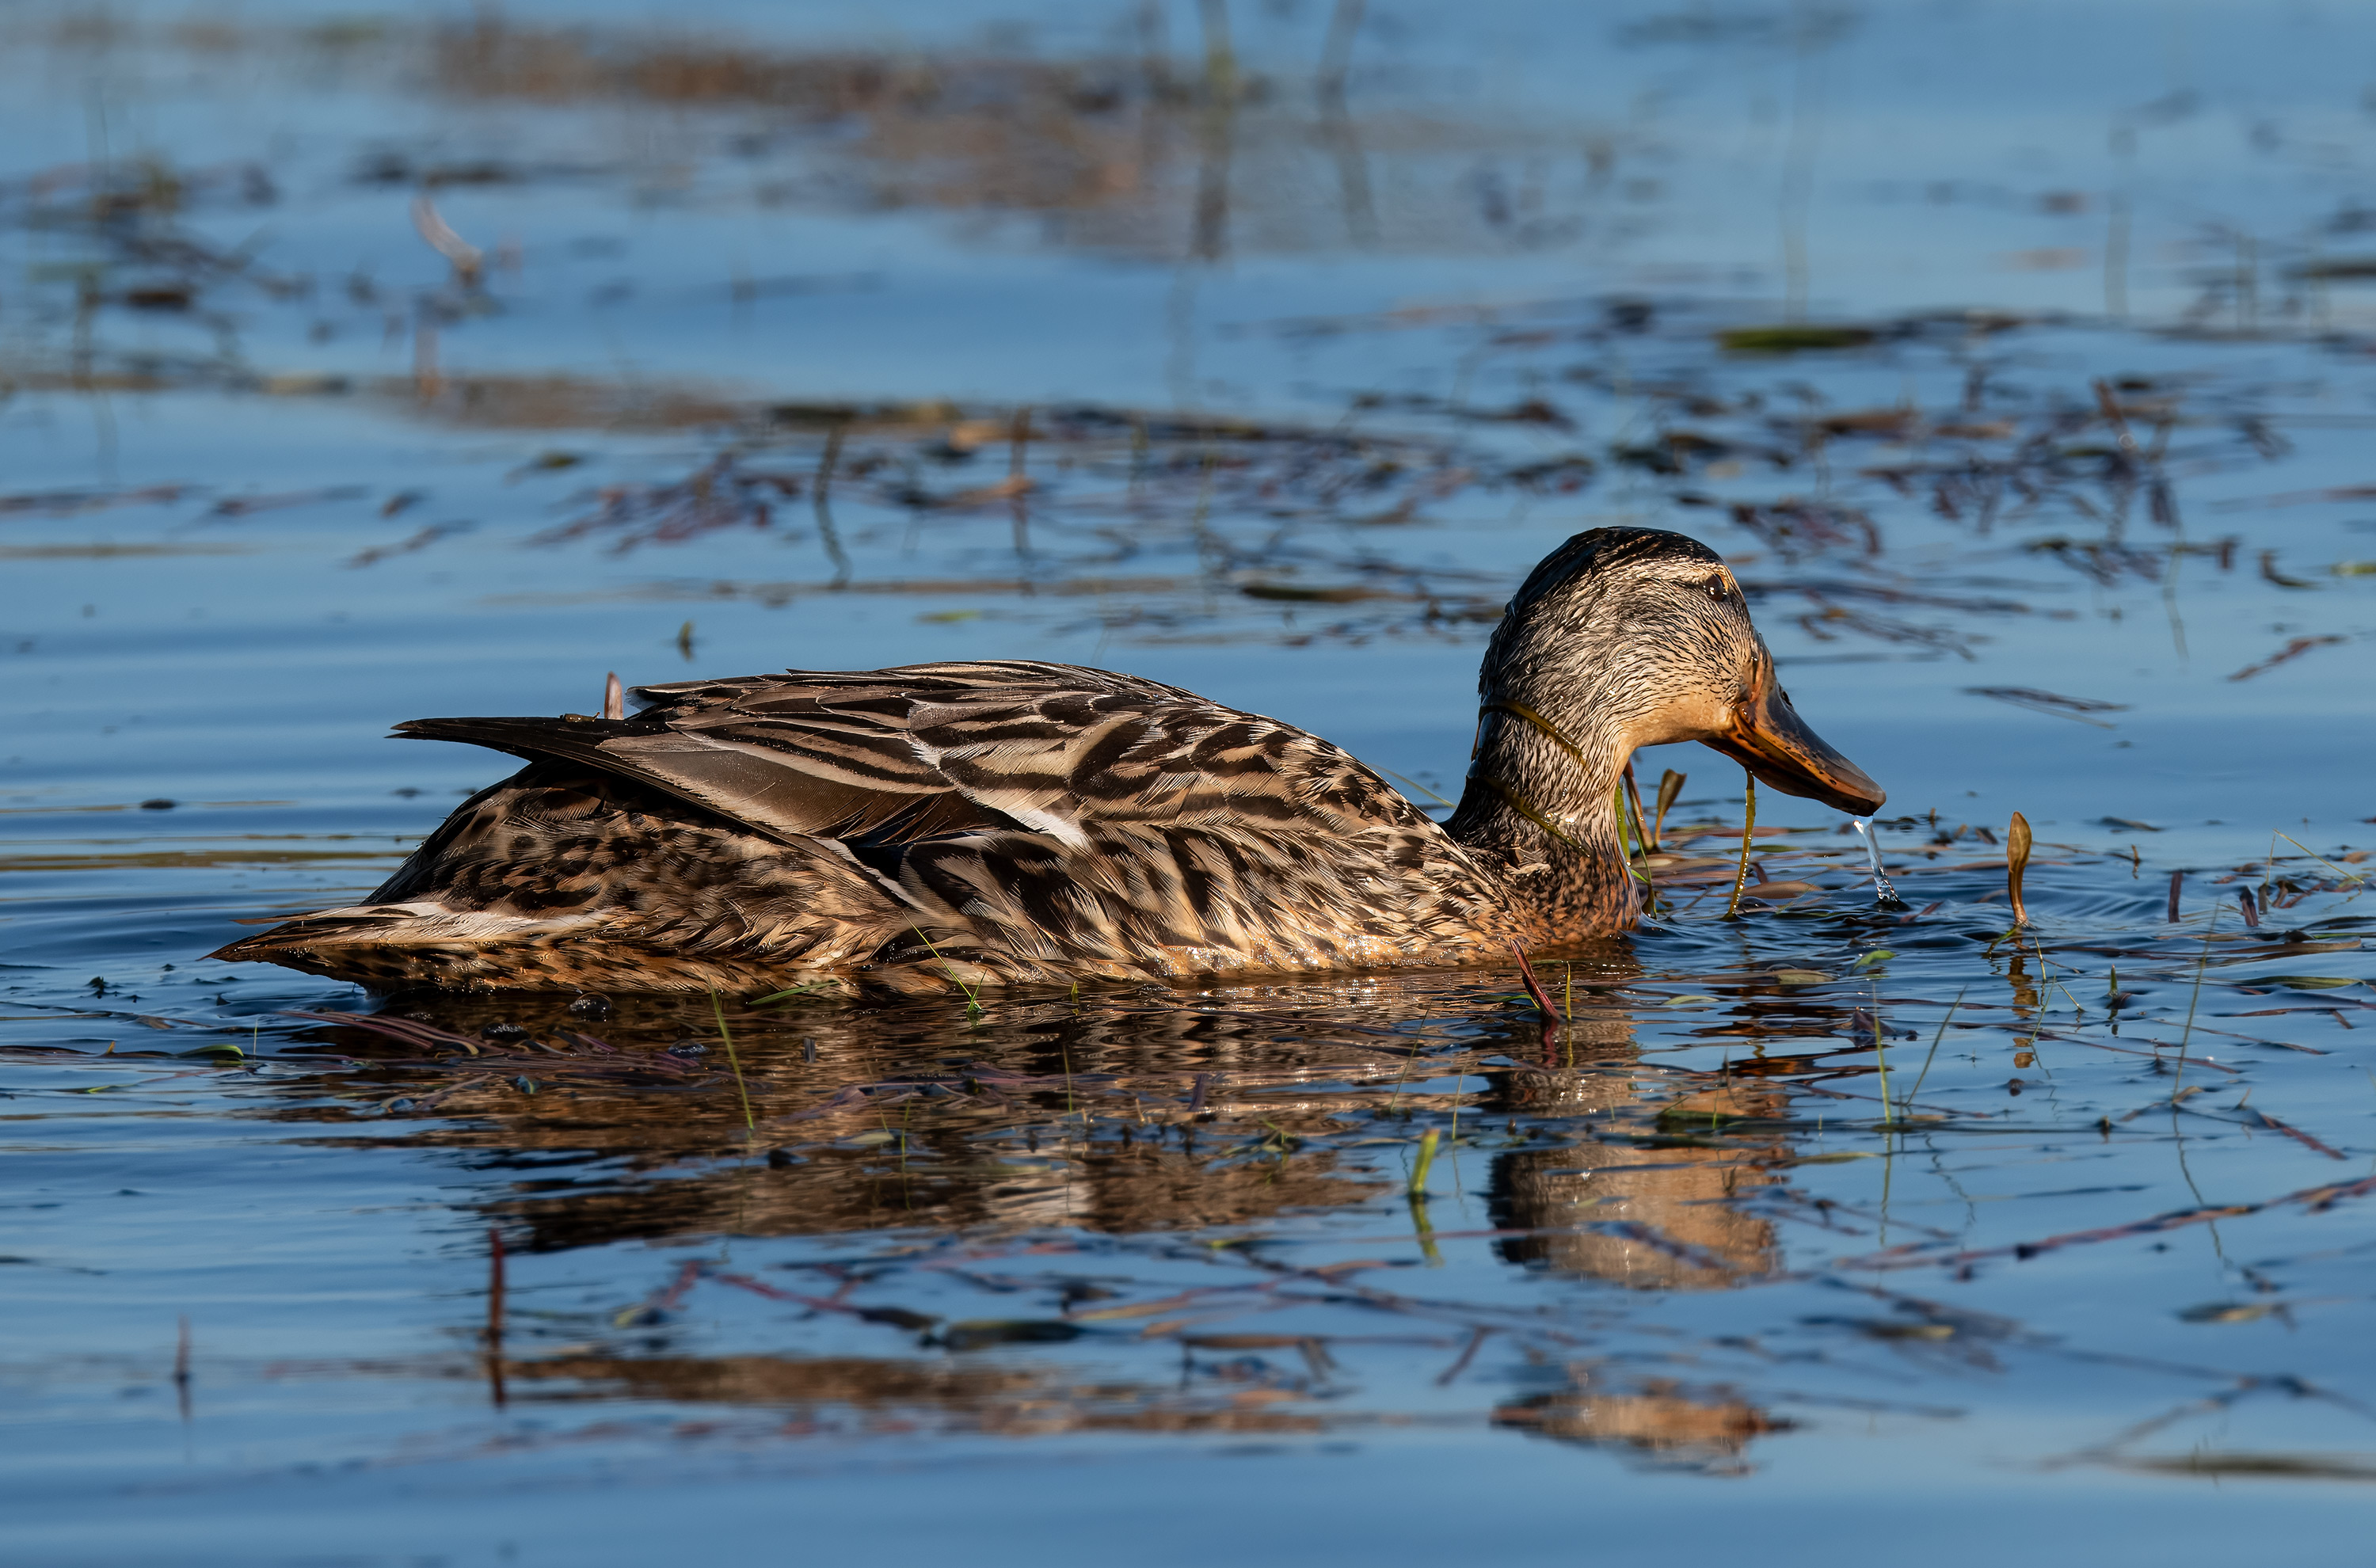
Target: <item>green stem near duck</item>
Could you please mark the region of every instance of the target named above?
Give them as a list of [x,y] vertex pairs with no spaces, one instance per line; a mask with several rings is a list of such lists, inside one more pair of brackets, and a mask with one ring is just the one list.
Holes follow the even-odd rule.
[[366,902],[289,919],[212,956],[271,962],[369,985],[493,989],[772,990],[831,976],[909,992],[1089,980],[1140,980],[1497,961],[1511,941],[1545,947],[1630,930],[1640,918],[1640,885],[1619,814],[1627,761],[1642,746],[1698,740],[1735,758],[1769,787],[1864,815],[1883,805],[1882,790],[1799,720],[1722,559],[1686,535],[1613,527],[1575,535],[1532,571],[1495,631],[1483,662],[1477,738],[1466,790],[1442,826],[1338,747],[1294,727],[1142,678],[1049,662],[990,661],[691,681],[637,688],[638,715],[416,719],[398,736],[469,742],[521,756],[528,766],[464,802]]

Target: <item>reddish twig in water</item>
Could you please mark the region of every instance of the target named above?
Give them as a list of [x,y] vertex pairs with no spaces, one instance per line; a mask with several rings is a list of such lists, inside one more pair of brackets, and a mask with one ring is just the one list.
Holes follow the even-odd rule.
[[2347,640],[2340,636],[2327,636],[2297,637],[2291,640],[2276,654],[2236,672],[2226,678],[2231,682],[2244,681],[2303,655],[2319,647],[2343,643]]
[[[919,1326],[925,1320],[922,1315],[907,1313],[898,1309],[858,1306],[837,1299],[823,1298],[784,1290],[746,1275],[703,1269],[702,1277],[773,1300],[802,1305],[816,1311],[846,1313],[869,1322],[888,1322],[899,1326]],[[843,1294],[858,1282],[849,1279],[842,1284]]]
[[[2158,1057],[2158,1051],[2141,1051],[2041,1029],[2034,1030],[2036,1038],[2051,1039],[2114,1052],[2141,1056]],[[2176,1059],[2185,1065],[2196,1065],[2228,1073],[2233,1075],[2239,1075],[2239,1069],[2207,1059],[2181,1057]],[[2231,1038],[2251,1039],[2241,1035]],[[2224,1033],[2228,1031],[2199,1031]]]
[[1638,1242],[1672,1258],[1689,1267],[1727,1275],[1740,1272],[1719,1254],[1699,1246],[1672,1238],[1656,1227],[1640,1221],[1602,1221],[1590,1223],[1579,1228]]
[[192,1419],[191,1374],[190,1366],[192,1345],[190,1321],[186,1313],[179,1317],[176,1357],[173,1378],[176,1388],[180,1417],[185,1423]]
[[1511,944],[1518,964],[1525,986],[1542,1016],[1541,1038],[1548,1062],[1558,1032],[1567,1022],[1553,1004],[1537,978],[1521,946],[1514,938]]
[[701,1261],[688,1261],[681,1265],[676,1275],[670,1284],[652,1293],[636,1306],[615,1313],[612,1320],[613,1327],[646,1325],[659,1322],[666,1313],[676,1311],[691,1289],[702,1276],[706,1265]]
[[281,1016],[367,1029],[421,1048],[448,1047],[474,1056],[481,1054],[481,1044],[465,1037],[418,1021],[394,1016],[282,1009]]
[[1548,1025],[1563,1025],[1566,1021],[1555,1007],[1537,978],[1522,947],[1514,940],[1512,944],[1526,988],[1541,1013]]
[[499,1227],[489,1226],[490,1279],[488,1294],[487,1361],[493,1403],[500,1409],[506,1405],[506,1395],[503,1374],[503,1330],[505,1293],[505,1253]]
[[1466,1347],[1455,1362],[1435,1379],[1437,1386],[1449,1386],[1469,1364],[1484,1342],[1494,1331],[1491,1326],[1479,1325],[1473,1331]]
[[1881,1269],[1921,1266],[1934,1263],[1950,1266],[2005,1256],[2025,1260],[2061,1248],[2156,1233],[2224,1219],[2249,1216],[2290,1204],[2301,1204],[2313,1213],[2323,1212],[2343,1200],[2376,1194],[2376,1175],[2349,1182],[2329,1184],[2300,1190],[2260,1202],[2202,1206],[2173,1211],[2121,1225],[2068,1232],[2034,1241],[1956,1253],[1942,1258],[1920,1256],[1927,1244],[1914,1243],[1842,1261],[1838,1267]]
[[2244,1112],[2250,1123],[2280,1133],[2329,1158],[2338,1160],[2347,1159],[2347,1156],[2311,1134],[2256,1110],[2248,1110]]
[[2099,378],[2092,383],[2100,412],[2114,430],[2119,445],[2124,457],[2133,461],[2140,454],[2138,445],[2116,397],[2114,390],[2107,381]]

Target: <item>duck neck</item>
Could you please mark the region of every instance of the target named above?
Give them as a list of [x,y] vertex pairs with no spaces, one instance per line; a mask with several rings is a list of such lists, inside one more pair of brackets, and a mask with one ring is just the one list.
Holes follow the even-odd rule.
[[1487,695],[1481,707],[1477,742],[1461,802],[1445,827],[1452,837],[1467,846],[1506,857],[1514,869],[1510,886],[1520,925],[1532,928],[1534,941],[1558,941],[1631,928],[1636,922],[1639,902],[1615,798],[1632,746],[1579,716],[1545,711],[1527,701]]

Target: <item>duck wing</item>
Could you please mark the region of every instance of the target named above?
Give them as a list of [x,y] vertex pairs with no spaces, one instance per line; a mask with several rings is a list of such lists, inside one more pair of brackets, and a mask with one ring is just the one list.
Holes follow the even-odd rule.
[[990,829],[1025,829],[1084,849],[1096,824],[1142,823],[1336,834],[1434,825],[1341,749],[1285,723],[1225,707],[1181,689],[1103,671],[1028,660],[919,665],[863,672],[805,671],[637,687],[636,696],[651,705],[634,718],[431,719],[398,725],[398,736],[469,742],[532,759],[564,759],[649,785],[778,840],[830,838],[886,847]]

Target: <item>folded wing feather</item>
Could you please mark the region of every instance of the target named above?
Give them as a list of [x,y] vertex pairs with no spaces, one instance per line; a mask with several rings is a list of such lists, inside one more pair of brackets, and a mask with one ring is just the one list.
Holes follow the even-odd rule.
[[1028,661],[980,661],[853,672],[807,671],[638,687],[635,695],[650,706],[633,719],[465,719],[416,720],[398,727],[398,735],[472,742],[530,758],[557,757],[592,766],[664,790],[775,838],[826,837],[898,845],[983,829],[1025,828],[1082,850],[1095,824],[1130,822],[1221,829],[1234,823],[1335,834],[1426,822],[1405,800],[1336,747],[1278,721],[1231,710],[1177,688],[1105,671]]

